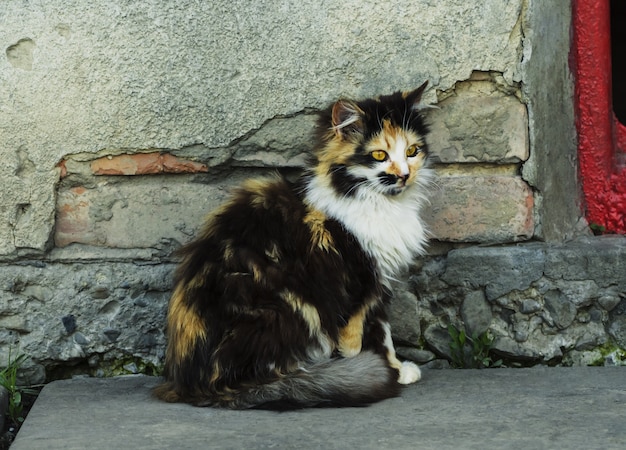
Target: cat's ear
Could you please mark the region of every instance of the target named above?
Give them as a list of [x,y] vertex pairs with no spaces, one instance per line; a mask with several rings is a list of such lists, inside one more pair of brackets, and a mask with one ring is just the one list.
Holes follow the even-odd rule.
[[420,105],[422,96],[428,84],[428,80],[416,89],[412,91],[406,92],[403,93],[403,96],[412,109],[420,109]]
[[348,100],[339,100],[333,105],[332,112],[332,128],[338,136],[344,138],[351,134],[358,133],[362,133],[362,125],[363,127],[362,116],[363,112],[356,103]]

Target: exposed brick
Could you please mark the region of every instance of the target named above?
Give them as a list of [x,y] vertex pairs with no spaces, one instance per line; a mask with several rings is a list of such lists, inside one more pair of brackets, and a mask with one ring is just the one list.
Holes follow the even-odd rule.
[[65,159],[62,159],[57,165],[57,166],[59,169],[59,176],[61,179],[66,177],[68,174],[68,172]]
[[209,168],[204,164],[182,159],[168,153],[153,152],[151,153],[127,154],[123,155],[102,157],[91,162],[91,169],[93,174],[98,175],[139,175],[169,173],[192,173],[207,172]]
[[89,241],[93,241],[92,223],[89,217],[89,212],[91,201],[91,194],[83,187],[76,187],[59,192],[57,202],[55,232],[55,242],[56,246],[63,247],[73,242]]
[[163,173],[189,173],[208,172],[208,167],[204,164],[178,158],[175,156],[168,153],[160,154],[160,161]]
[[533,193],[529,186],[519,177],[483,175],[470,177],[463,176],[441,177],[438,181],[438,187],[433,191],[430,204],[424,216],[435,238],[441,241],[494,243],[513,242],[529,239],[533,234],[534,229],[533,212]]
[[[119,183],[98,184],[95,188],[76,187],[59,189],[56,214],[55,243],[59,248],[74,242],[92,245],[119,248],[145,248],[162,246],[163,239],[180,242],[187,241],[197,230],[207,212],[221,203],[229,187],[238,185],[247,175],[243,173],[231,173],[222,180],[205,185],[183,178],[168,179],[167,185],[161,177],[136,178]],[[533,234],[533,192],[520,177],[510,176],[478,175],[474,176],[443,176],[438,179],[438,186],[431,194],[431,202],[424,215],[435,238],[443,241],[492,243],[511,242],[529,239]]]
[[234,171],[207,184],[195,182],[193,178],[185,176],[165,178],[161,176],[133,177],[97,184],[92,188],[76,187],[68,188],[61,186],[58,191],[56,216],[55,243],[59,248],[74,243],[115,248],[160,248],[171,243],[182,243],[188,241],[197,231],[207,214],[224,200],[230,188],[240,184],[247,174]]

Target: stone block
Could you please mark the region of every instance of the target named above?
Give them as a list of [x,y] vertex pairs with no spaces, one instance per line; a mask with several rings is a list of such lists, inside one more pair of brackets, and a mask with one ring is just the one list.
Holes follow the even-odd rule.
[[400,359],[413,361],[419,364],[424,364],[429,362],[435,359],[436,355],[432,352],[425,350],[412,347],[408,347],[396,346],[396,351],[397,355]]
[[188,241],[194,236],[208,213],[224,201],[232,187],[237,185],[248,176],[248,172],[232,171],[229,176],[208,180],[199,180],[188,177],[164,178],[160,176],[117,178],[90,186],[61,187],[58,194],[57,207],[57,220],[54,237],[56,246],[62,247],[75,243],[116,248],[159,248],[178,245]]
[[533,208],[533,193],[529,186],[519,177],[480,175],[475,176],[450,176],[440,177],[437,181],[437,188],[433,189],[429,205],[424,213],[424,217],[435,239],[443,241],[463,242],[498,243],[521,241],[531,238],[534,231]]
[[546,253],[546,276],[554,278],[562,278],[566,280],[594,280],[598,286],[605,287],[614,285],[626,290],[626,248],[626,241],[623,236],[613,235],[582,239],[563,245],[550,247]]
[[[30,160],[27,155],[20,152],[7,158],[8,162],[7,172],[11,173],[0,174],[0,225],[0,255],[10,254],[16,250],[34,249],[40,251],[47,249],[54,224],[54,211],[50,211],[47,205],[54,202],[55,194],[55,188],[58,178],[54,172],[40,172],[34,169]],[[11,159],[17,158],[16,164],[12,167]],[[2,151],[0,143],[0,156]]]
[[550,314],[557,328],[562,329],[566,328],[571,325],[575,318],[577,313],[577,309],[573,303],[560,291],[552,289],[546,292],[544,295],[545,308]]
[[[55,245],[62,247],[74,242],[83,244],[124,248],[161,246],[163,240],[185,242],[195,233],[206,214],[224,200],[230,188],[237,185],[245,178],[267,172],[253,169],[233,169],[219,177],[208,176],[202,183],[189,177],[161,177],[157,175],[170,170],[206,171],[206,165],[172,157],[170,161],[157,154],[104,157],[90,163],[91,171],[103,175],[154,174],[148,177],[109,178],[102,182],[84,179],[84,169],[69,159],[66,165],[72,169],[71,173],[82,173],[80,180],[89,181],[81,186],[75,186],[76,180],[62,183],[58,191],[55,236]],[[507,242],[525,239],[533,234],[532,205],[532,193],[522,180],[514,177],[494,176],[442,177],[424,216],[437,239],[448,241]],[[262,158],[258,152],[248,154],[255,159]]]
[[495,163],[519,163],[529,158],[528,120],[526,106],[513,95],[502,92],[492,81],[467,81],[456,84],[454,94],[438,104],[438,108],[429,113],[432,131],[429,143],[434,159],[439,162],[448,163],[490,162]]
[[508,247],[471,247],[449,251],[446,270],[442,277],[445,282],[453,286],[465,286],[473,288],[484,287],[488,301],[492,301],[505,294],[515,290],[525,290],[535,281],[542,277],[545,263],[545,257],[540,244],[527,244],[522,246]]
[[492,321],[492,313],[491,308],[485,297],[484,291],[480,290],[469,292],[464,299],[460,309],[460,314],[464,324],[467,333],[470,337],[479,336],[487,331]]
[[626,350],[626,293],[623,293],[623,300],[611,311],[610,316],[612,322],[609,329],[610,334],[618,345],[623,349]]
[[413,285],[418,297],[418,306],[422,319],[423,336],[427,344],[439,354],[445,349],[445,337],[438,324],[465,322],[466,328],[474,306],[495,339],[495,350],[504,356],[519,361],[571,364],[582,364],[583,359],[575,358],[575,352],[590,352],[608,343],[622,349],[626,340],[626,287],[621,278],[609,265],[618,266],[626,254],[625,237],[614,236],[580,240],[557,245],[537,242],[505,246],[459,248],[449,251],[443,265],[441,256],[433,257],[421,264],[421,274],[412,277]]
[[420,319],[417,308],[418,301],[415,295],[409,291],[402,289],[396,289],[392,301],[392,305],[388,310],[392,334],[395,342],[416,346],[419,344],[421,334]]

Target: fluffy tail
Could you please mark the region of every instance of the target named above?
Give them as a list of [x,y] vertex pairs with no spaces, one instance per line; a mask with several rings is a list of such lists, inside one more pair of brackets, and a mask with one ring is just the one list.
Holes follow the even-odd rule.
[[337,406],[364,406],[381,400],[399,395],[401,386],[397,381],[398,373],[389,367],[387,362],[383,357],[372,352],[364,352],[354,357],[335,359],[313,365],[285,375],[271,383],[240,388],[234,397],[216,399],[215,406],[242,409],[248,408],[275,409],[279,410],[312,407]]
[[[312,407],[351,406],[365,406],[381,400],[399,395],[401,386],[398,382],[398,372],[390,367],[384,357],[367,350],[352,358],[338,358],[305,367],[265,384],[243,385],[223,393],[210,395],[209,398],[197,399],[191,402],[199,406],[212,406],[236,409],[256,408],[261,409],[284,410]],[[157,388],[157,396],[166,400],[167,383]]]

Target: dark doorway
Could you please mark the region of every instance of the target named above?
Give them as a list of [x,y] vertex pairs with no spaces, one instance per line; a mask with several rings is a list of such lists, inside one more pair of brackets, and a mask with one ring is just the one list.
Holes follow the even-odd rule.
[[613,110],[620,123],[626,124],[626,1],[622,0],[611,0],[610,4],[611,26],[611,49],[612,75],[612,94]]

